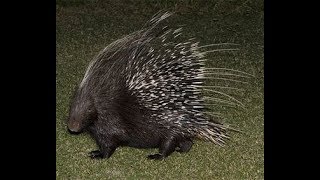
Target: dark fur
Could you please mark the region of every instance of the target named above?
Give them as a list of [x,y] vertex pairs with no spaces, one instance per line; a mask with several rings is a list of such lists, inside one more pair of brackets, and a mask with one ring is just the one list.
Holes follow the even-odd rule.
[[[149,155],[148,158],[153,159],[161,159],[169,155],[176,150],[179,152],[188,152],[192,146],[192,142],[191,137],[186,137],[181,134],[176,133],[176,129],[165,128],[151,119],[145,118],[149,111],[139,106],[134,97],[126,92],[124,88],[120,88],[115,92],[107,88],[111,86],[117,86],[121,87],[121,84],[114,85],[106,86],[107,89],[103,88],[102,87],[101,92],[92,94],[87,96],[82,95],[84,92],[78,91],[74,97],[70,112],[69,123],[73,121],[71,120],[77,118],[76,122],[84,122],[79,130],[70,130],[71,125],[68,126],[70,132],[75,133],[87,130],[95,140],[100,150],[96,150],[89,153],[91,158],[109,158],[118,146],[127,146],[139,148],[159,148],[159,154]],[[75,113],[76,106],[84,103],[79,103],[81,98],[89,98],[86,100],[81,100],[88,105],[81,106],[82,112]],[[109,82],[122,82],[114,80]],[[109,92],[102,95],[102,92]]]

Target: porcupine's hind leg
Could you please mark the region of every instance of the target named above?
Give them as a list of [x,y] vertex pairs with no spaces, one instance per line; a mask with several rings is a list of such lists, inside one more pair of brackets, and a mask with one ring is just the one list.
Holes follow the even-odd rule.
[[191,148],[193,144],[193,141],[191,139],[187,138],[179,142],[177,147],[179,148],[175,151],[182,153],[190,151]]
[[149,159],[152,159],[159,160],[163,159],[168,156],[175,151],[176,146],[177,148],[177,143],[176,138],[172,137],[170,137],[166,139],[160,144],[159,151],[159,153],[157,154],[153,154],[148,156]]

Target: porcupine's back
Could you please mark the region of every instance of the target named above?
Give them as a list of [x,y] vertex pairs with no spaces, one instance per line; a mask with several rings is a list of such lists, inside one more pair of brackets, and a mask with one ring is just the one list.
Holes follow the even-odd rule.
[[205,108],[204,99],[202,95],[202,88],[205,77],[204,60],[205,53],[201,52],[198,46],[198,42],[193,39],[182,40],[180,37],[182,32],[182,28],[172,29],[162,25],[164,19],[170,16],[170,13],[157,14],[143,29],[114,42],[104,49],[90,64],[83,80],[80,86],[84,88],[88,88],[92,94],[99,114],[107,116],[111,113],[118,113],[128,122],[120,122],[127,126],[131,125],[131,130],[137,128],[137,131],[148,127],[150,131],[157,131],[157,128],[167,128],[185,136],[196,137],[222,145],[226,137],[226,127],[208,118],[203,111]]

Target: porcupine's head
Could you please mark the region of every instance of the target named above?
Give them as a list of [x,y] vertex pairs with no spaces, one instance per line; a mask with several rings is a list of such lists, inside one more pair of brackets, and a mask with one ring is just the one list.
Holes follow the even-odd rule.
[[77,134],[80,133],[88,126],[94,121],[97,115],[92,98],[86,94],[85,89],[81,88],[78,88],[73,97],[70,108],[69,115],[67,122],[68,131],[73,134]]
[[118,55],[122,53],[125,55],[124,51],[126,50],[127,44],[132,38],[131,36],[127,36],[129,37],[118,40],[114,42],[109,45],[98,54],[90,63],[81,82],[74,93],[72,98],[69,112],[69,116],[67,120],[67,126],[70,133],[75,134],[81,133],[83,131],[91,124],[97,119],[97,111],[94,99],[100,101],[103,99],[112,99],[119,94],[121,88],[120,84],[120,76],[121,69],[127,63],[122,63],[124,58]]

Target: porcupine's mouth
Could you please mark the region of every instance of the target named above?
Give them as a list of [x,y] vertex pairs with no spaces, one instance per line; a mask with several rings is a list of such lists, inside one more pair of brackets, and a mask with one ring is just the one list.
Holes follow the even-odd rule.
[[76,131],[70,130],[68,127],[68,131],[70,134],[77,135],[81,133],[81,131]]

